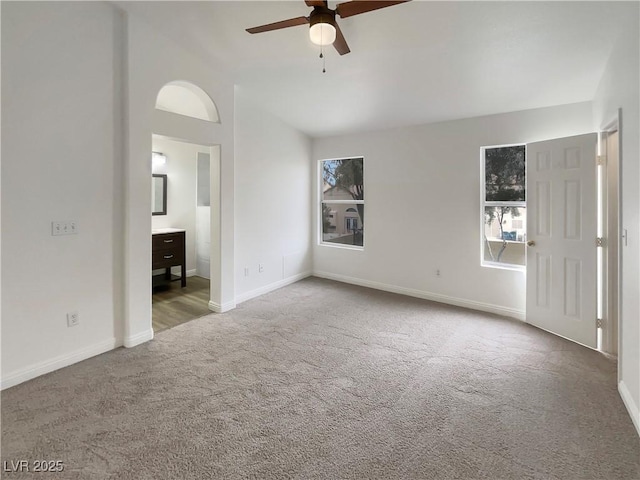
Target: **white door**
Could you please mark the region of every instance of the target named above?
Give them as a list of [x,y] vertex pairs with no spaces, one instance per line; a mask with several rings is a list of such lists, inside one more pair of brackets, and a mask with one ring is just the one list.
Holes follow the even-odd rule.
[[596,320],[596,300],[597,296],[596,269],[597,204],[596,187],[596,154],[597,138],[596,133],[527,144],[527,206],[528,210],[527,231],[528,245],[527,249],[526,312],[527,322],[546,330],[587,346],[596,348],[597,335]]

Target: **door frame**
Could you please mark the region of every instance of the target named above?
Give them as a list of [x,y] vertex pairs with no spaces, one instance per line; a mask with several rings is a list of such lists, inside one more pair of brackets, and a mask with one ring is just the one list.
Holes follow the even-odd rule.
[[[620,227],[621,223],[621,180],[620,176],[621,156],[620,109],[615,116],[603,125],[598,136],[598,155],[604,155],[606,159],[605,168],[602,169],[603,177],[601,181],[602,185],[602,203],[601,207],[602,223],[602,233],[605,238],[600,275],[602,280],[601,305],[600,310],[603,322],[600,350],[611,355],[618,355],[620,351],[620,344],[621,332],[619,328],[619,315],[621,303],[620,293],[621,271],[620,259],[621,245]],[[607,146],[608,138],[612,133],[617,133],[617,158],[612,163]],[[613,233],[611,222],[612,217],[616,220]],[[611,249],[614,244],[617,249]],[[613,282],[613,276],[617,281]]]

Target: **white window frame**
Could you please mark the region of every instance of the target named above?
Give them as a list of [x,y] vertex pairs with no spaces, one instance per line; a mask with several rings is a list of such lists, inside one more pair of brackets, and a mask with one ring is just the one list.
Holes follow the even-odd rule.
[[316,210],[318,216],[317,225],[317,240],[319,246],[352,250],[364,251],[366,241],[363,230],[363,246],[356,245],[342,244],[328,242],[323,241],[322,215],[322,209],[324,204],[335,205],[356,205],[360,204],[364,205],[365,200],[335,200],[327,201],[323,200],[323,161],[362,159],[363,165],[363,184],[366,184],[365,158],[363,154],[345,157],[329,158],[318,160],[317,170],[318,202]]
[[[497,145],[489,146],[484,146],[480,148],[480,258],[482,267],[497,268],[497,269],[521,271],[526,272],[526,247],[525,250],[525,265],[520,265],[489,261],[485,260],[485,207],[495,207],[508,206],[526,208],[526,189],[527,167],[527,145],[522,143]],[[486,150],[506,147],[525,147],[525,201],[486,201],[485,155]],[[507,243],[522,243],[508,240]],[[525,222],[525,231],[527,226]],[[526,245],[526,236],[524,242]]]

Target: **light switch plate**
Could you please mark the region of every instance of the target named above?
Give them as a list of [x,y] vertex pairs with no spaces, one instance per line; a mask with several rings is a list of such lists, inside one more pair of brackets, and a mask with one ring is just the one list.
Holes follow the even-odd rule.
[[78,221],[53,221],[51,224],[52,236],[67,235],[73,235],[78,233]]

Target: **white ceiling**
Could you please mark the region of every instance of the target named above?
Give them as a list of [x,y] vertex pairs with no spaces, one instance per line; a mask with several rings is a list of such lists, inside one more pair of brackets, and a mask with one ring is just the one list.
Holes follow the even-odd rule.
[[318,58],[319,48],[310,42],[306,25],[254,35],[245,32],[246,28],[309,14],[311,9],[301,0],[289,1],[179,2],[116,2],[130,14],[139,15],[166,35],[218,67],[226,69],[243,92],[289,124],[314,137],[374,130],[591,100],[619,31],[638,10],[634,2],[448,2],[414,1],[337,21],[352,51],[340,57],[331,46],[326,53],[326,73],[322,74],[322,61]]

